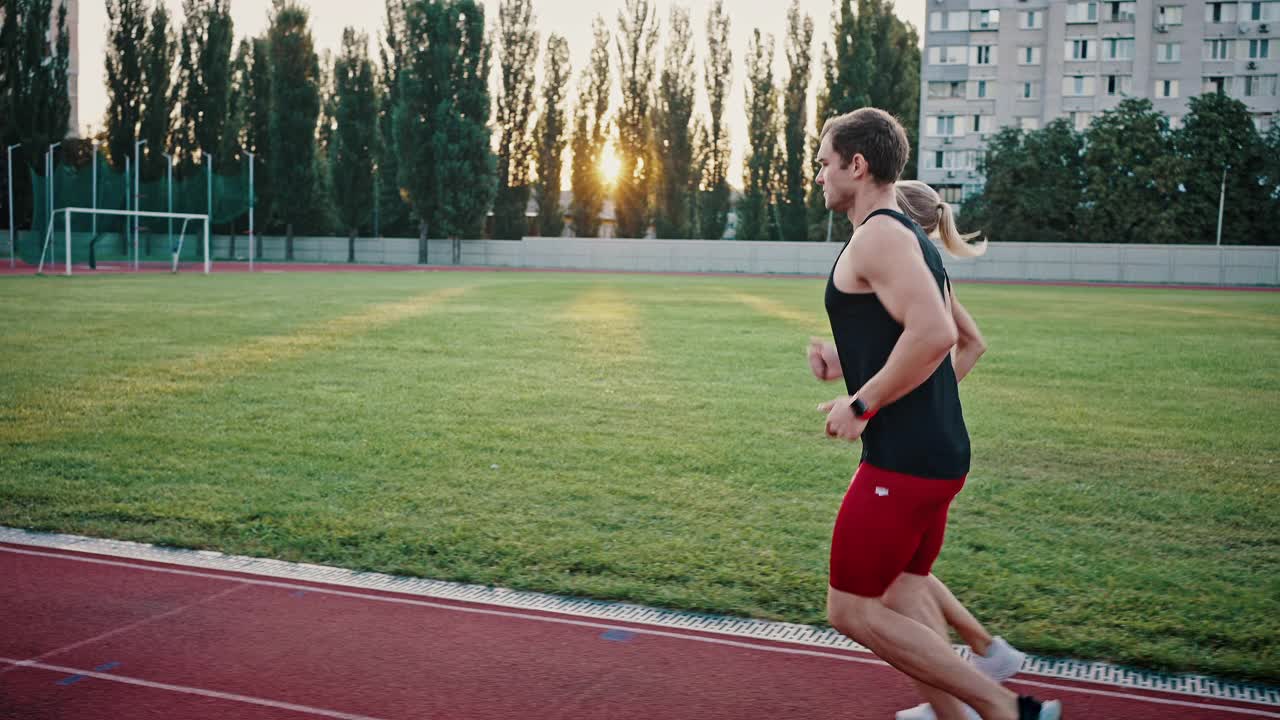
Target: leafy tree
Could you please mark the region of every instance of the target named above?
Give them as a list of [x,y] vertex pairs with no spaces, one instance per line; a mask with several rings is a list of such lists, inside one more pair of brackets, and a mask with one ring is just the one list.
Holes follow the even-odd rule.
[[1224,94],[1212,93],[1191,98],[1181,127],[1173,134],[1174,145],[1184,164],[1183,186],[1185,190],[1175,208],[1178,223],[1184,230],[1183,242],[1216,243],[1220,200],[1226,199],[1223,207],[1222,244],[1247,244],[1272,232],[1273,227],[1259,227],[1254,220],[1268,201],[1268,192],[1256,181],[1263,171],[1261,139],[1254,125],[1248,107],[1242,102]]
[[309,27],[309,11],[296,0],[273,0],[268,36],[271,97],[268,126],[271,152],[268,160],[274,197],[273,208],[278,222],[284,225],[286,233],[286,259],[292,259],[295,227],[310,231],[317,216],[316,127],[320,111],[320,66]]
[[594,42],[588,66],[584,69],[579,83],[577,108],[575,112],[572,145],[571,185],[573,196],[572,216],[575,235],[579,237],[593,237],[599,232],[599,220],[604,201],[604,185],[601,176],[599,163],[606,143],[609,126],[608,114],[611,88],[609,47],[610,33],[602,18],[597,17],[593,23]]
[[724,117],[725,106],[732,79],[732,51],[729,45],[730,19],[725,11],[723,0],[715,0],[709,12],[707,23],[707,55],[704,68],[704,76],[710,111],[705,148],[707,152],[707,169],[700,187],[704,193],[700,215],[702,237],[708,239],[720,239],[725,231],[730,203],[730,191],[727,179],[730,145],[728,130]]
[[374,191],[374,157],[378,140],[377,125],[377,90],[368,49],[368,36],[348,26],[343,33],[342,46],[334,66],[334,114],[335,126],[329,152],[330,182],[341,225],[346,229],[348,237],[348,262],[355,262],[355,236],[371,219]]
[[548,39],[543,83],[542,110],[535,128],[535,160],[537,177],[535,188],[538,210],[538,234],[545,236],[559,236],[563,230],[564,218],[560,197],[564,153],[568,138],[567,94],[566,90],[571,74],[568,43],[564,37],[553,33]]
[[645,236],[650,219],[649,195],[653,174],[652,122],[650,117],[655,69],[655,51],[658,29],[656,10],[649,0],[625,0],[624,9],[618,13],[619,32],[615,37],[619,67],[619,78],[622,102],[617,122],[621,167],[615,197],[618,233],[620,237],[640,237]]
[[689,195],[697,188],[691,185],[693,146],[693,128],[691,124],[696,93],[696,69],[690,15],[686,8],[672,6],[670,18],[670,35],[665,51],[656,104],[655,168],[657,172],[657,199],[655,211],[655,231],[658,238],[686,238],[692,236]]
[[755,29],[747,53],[746,105],[748,116],[748,145],[746,157],[746,173],[743,197],[738,206],[737,240],[767,240],[777,238],[771,231],[770,209],[774,197],[772,180],[778,160],[777,90],[774,85],[772,71],[774,48],[774,38]]
[[808,113],[807,99],[810,82],[811,50],[814,30],[812,18],[800,13],[798,0],[794,0],[788,12],[788,31],[786,45],[789,73],[783,100],[784,176],[780,212],[783,238],[789,241],[808,240],[808,222],[806,216],[806,197],[811,183],[809,165],[806,161],[806,136],[805,125]]
[[500,74],[502,81],[502,92],[498,99],[497,122],[500,134],[497,162],[497,196],[494,208],[494,237],[519,240],[527,230],[526,211],[530,190],[530,163],[534,142],[530,134],[530,121],[533,115],[535,90],[534,70],[538,52],[538,34],[535,29],[531,0],[502,0],[499,6]]

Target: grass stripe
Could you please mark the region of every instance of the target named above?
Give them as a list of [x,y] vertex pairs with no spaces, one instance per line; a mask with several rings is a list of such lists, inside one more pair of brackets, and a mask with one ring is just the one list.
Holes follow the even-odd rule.
[[263,337],[215,352],[153,364],[135,366],[118,375],[89,378],[77,385],[52,388],[18,401],[0,424],[0,443],[34,443],[65,435],[91,421],[102,422],[104,418],[141,404],[160,402],[166,397],[203,390],[213,384],[226,382],[236,377],[260,371],[274,364],[290,361],[310,352],[329,350],[350,339],[429,312],[440,303],[464,293],[467,288],[445,288],[399,301],[377,304],[357,312],[322,321],[287,334]]

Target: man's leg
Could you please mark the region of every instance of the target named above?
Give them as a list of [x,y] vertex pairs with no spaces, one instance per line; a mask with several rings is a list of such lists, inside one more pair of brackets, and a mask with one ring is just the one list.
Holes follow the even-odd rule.
[[878,656],[896,668],[923,684],[942,691],[952,697],[941,697],[938,709],[955,711],[948,704],[958,698],[972,707],[986,720],[1017,720],[1017,696],[982,674],[953,651],[948,641],[924,624],[886,606],[882,599],[859,596],[828,587],[828,619],[832,626],[842,633],[869,648]]
[[[882,598],[885,605],[892,610],[924,625],[949,643],[949,634],[944,609],[940,602],[940,596],[934,591],[931,581],[934,576],[923,576],[903,573],[890,587]],[[913,680],[925,701],[930,704],[938,720],[966,720],[963,703],[952,695],[919,681]]]

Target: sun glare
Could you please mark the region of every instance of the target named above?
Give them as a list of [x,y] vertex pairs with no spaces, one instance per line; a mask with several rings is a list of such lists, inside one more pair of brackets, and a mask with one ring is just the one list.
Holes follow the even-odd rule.
[[606,146],[601,155],[599,163],[599,169],[602,179],[607,183],[611,185],[616,183],[621,171],[621,160],[612,144]]

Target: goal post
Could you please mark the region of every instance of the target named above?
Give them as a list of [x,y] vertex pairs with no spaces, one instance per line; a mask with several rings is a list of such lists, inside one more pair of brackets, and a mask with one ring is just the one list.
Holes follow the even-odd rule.
[[[72,275],[73,244],[72,221],[72,214],[120,216],[128,218],[154,218],[183,220],[183,236],[189,221],[196,220],[201,221],[200,229],[203,246],[203,273],[211,273],[212,265],[210,242],[210,220],[208,214],[133,210],[123,210],[77,207],[58,208],[52,212],[40,256],[37,272],[42,274],[45,263],[45,258],[52,246],[55,227],[62,232],[65,245],[65,275]],[[136,233],[132,238],[132,251],[131,266],[136,272],[140,267],[140,249]],[[179,235],[178,250],[171,250],[173,256],[172,271],[177,272],[182,236]],[[62,214],[61,222],[57,222],[59,214]]]

